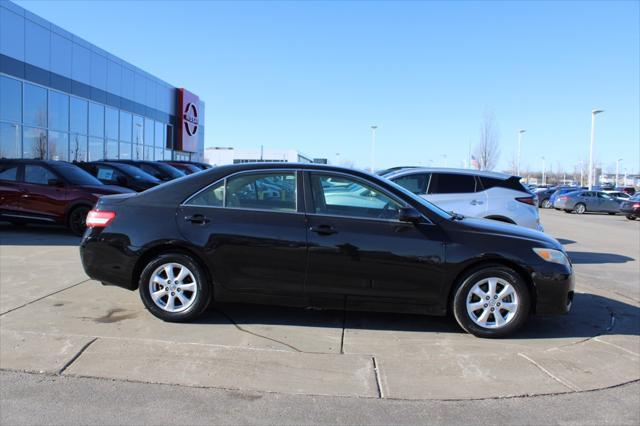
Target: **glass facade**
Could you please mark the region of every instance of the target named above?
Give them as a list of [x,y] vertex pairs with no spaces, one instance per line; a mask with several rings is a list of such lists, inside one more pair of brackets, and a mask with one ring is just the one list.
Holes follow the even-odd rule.
[[[175,151],[173,141],[178,130],[177,89],[167,83],[29,12],[10,1],[1,1],[0,6],[0,158],[41,158],[71,161],[83,161],[107,158],[131,158],[153,160],[177,158],[199,160],[203,158],[204,140],[196,153]],[[200,129],[204,135],[204,104],[201,102]]]

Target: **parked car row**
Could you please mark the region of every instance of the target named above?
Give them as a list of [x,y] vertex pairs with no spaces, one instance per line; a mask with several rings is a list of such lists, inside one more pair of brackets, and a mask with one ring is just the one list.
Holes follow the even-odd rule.
[[[61,161],[0,159],[0,218],[17,225],[23,225],[27,223],[49,223],[67,226],[75,234],[80,236],[84,232],[86,216],[100,196],[144,191],[165,181],[185,176],[185,172],[175,168],[173,164],[197,167],[199,171],[210,166],[205,164],[186,162],[161,162],[121,160],[71,163]],[[196,172],[190,169],[189,173]]]

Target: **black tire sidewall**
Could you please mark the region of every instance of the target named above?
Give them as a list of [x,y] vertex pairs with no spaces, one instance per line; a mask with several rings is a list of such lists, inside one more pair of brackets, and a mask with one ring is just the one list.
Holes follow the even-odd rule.
[[82,211],[86,211],[87,215],[91,209],[90,207],[82,205],[74,208],[69,212],[68,221],[68,228],[74,235],[79,236],[83,235],[86,228],[86,214],[85,217],[85,225],[82,230],[74,228],[73,219],[74,215],[75,215]]
[[[512,269],[501,265],[495,265],[493,266],[485,266],[469,272],[460,280],[452,301],[452,308],[455,318],[458,323],[465,331],[478,337],[487,338],[492,338],[503,337],[514,332],[522,326],[526,321],[529,315],[531,302],[531,298],[529,288],[520,275]],[[467,312],[466,305],[466,301],[468,293],[475,283],[489,277],[497,277],[503,279],[511,284],[514,288],[518,297],[519,303],[519,308],[516,315],[510,323],[503,327],[498,329],[492,329],[484,328],[474,323]]]
[[[144,268],[140,276],[139,283],[139,291],[141,299],[146,308],[155,316],[165,321],[172,322],[187,322],[196,318],[208,307],[211,296],[211,286],[207,276],[198,263],[190,256],[180,253],[169,253],[162,254],[152,259]],[[165,311],[156,305],[151,298],[149,288],[149,282],[151,275],[158,267],[165,263],[177,263],[185,266],[193,273],[197,283],[196,301],[187,309],[181,312],[173,313]]]

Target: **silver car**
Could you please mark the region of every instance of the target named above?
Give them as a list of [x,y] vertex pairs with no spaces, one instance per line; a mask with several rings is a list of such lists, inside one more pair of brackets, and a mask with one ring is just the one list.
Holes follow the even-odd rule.
[[606,193],[601,191],[596,191],[580,190],[564,194],[556,198],[554,204],[554,208],[563,210],[568,213],[574,212],[581,214],[588,212],[605,212],[613,215],[619,212],[622,201],[613,197]]

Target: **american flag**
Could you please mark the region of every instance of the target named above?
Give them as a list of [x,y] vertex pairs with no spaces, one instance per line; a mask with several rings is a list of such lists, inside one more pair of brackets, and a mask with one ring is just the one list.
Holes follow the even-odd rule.
[[475,156],[473,154],[471,157],[471,161],[470,163],[472,168],[480,169],[479,168],[479,163]]

